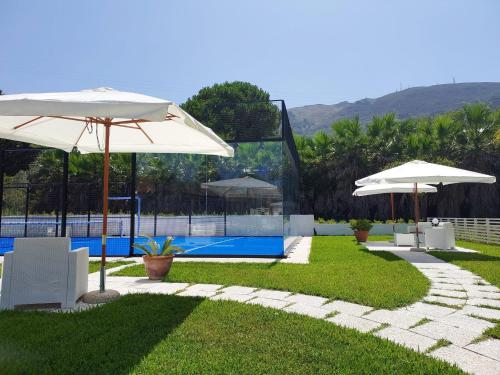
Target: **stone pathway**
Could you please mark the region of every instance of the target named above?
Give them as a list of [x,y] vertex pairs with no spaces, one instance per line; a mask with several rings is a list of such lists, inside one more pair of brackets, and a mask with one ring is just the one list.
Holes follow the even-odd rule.
[[[376,335],[415,350],[457,365],[466,372],[477,374],[500,374],[500,340],[483,337],[484,331],[496,325],[491,320],[500,320],[500,290],[473,273],[424,253],[405,251],[395,251],[394,254],[408,261],[430,279],[431,287],[428,294],[423,300],[408,306],[394,310],[374,309],[368,306],[320,297],[281,291],[239,286],[227,286],[212,284],[165,283],[138,277],[107,277],[107,287],[117,290],[122,294],[133,293],[155,293],[208,298],[212,300],[226,300],[259,305],[325,320],[337,325]],[[98,287],[98,274],[91,274],[89,278],[89,291]],[[108,272],[115,272],[118,267]]]

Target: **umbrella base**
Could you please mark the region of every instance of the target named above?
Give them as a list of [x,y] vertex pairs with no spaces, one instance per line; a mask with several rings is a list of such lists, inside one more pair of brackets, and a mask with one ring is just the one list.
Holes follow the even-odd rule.
[[120,293],[115,290],[108,289],[103,292],[97,290],[85,293],[82,298],[82,302],[89,304],[101,304],[113,301],[120,297]]
[[415,252],[426,252],[426,248],[420,247],[416,248],[418,247],[412,247],[411,249],[410,247],[410,251]]

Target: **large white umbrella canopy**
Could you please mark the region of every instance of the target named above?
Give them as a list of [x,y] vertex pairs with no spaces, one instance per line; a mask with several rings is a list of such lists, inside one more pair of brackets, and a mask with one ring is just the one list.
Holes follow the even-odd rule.
[[[392,184],[383,183],[379,184],[367,185],[356,189],[353,193],[353,196],[365,196],[381,194],[392,193],[413,193],[415,189],[414,184],[408,183],[400,183]],[[424,184],[418,184],[418,191],[425,193],[433,193],[437,192],[437,188],[433,186]]]
[[0,138],[4,138],[56,148],[69,152],[76,149],[83,153],[104,153],[103,180],[103,222],[101,276],[101,292],[104,292],[104,269],[106,254],[109,164],[109,152],[138,153],[185,153],[229,156],[233,156],[234,150],[221,139],[210,129],[203,125],[171,101],[129,92],[122,92],[107,88],[99,88],[77,92],[4,95],[0,97]]
[[496,182],[496,177],[467,170],[427,162],[418,160],[414,160],[396,167],[388,169],[373,175],[366,177],[355,182],[357,186],[363,186],[384,183],[414,183],[415,207],[415,220],[417,227],[417,250],[419,247],[418,225],[419,217],[418,192],[418,184],[445,184],[443,185],[458,183],[492,183]]
[[383,183],[404,183],[445,184],[443,185],[458,183],[495,183],[496,177],[467,170],[436,164],[418,160],[414,160],[401,165],[372,175],[361,179],[355,182],[357,186],[362,186]]
[[112,119],[112,135],[109,146],[109,152],[166,153],[191,153],[226,156],[233,156],[234,151],[211,130],[203,125],[179,107],[173,102],[135,93],[117,91],[109,88],[99,88],[77,92],[4,95],[0,96],[0,137],[64,150],[69,153],[76,148],[82,153],[95,153],[104,152],[104,138],[105,134],[104,118]]
[[238,178],[228,179],[204,183],[201,184],[202,188],[205,188],[218,195],[225,196],[246,196],[250,194],[266,196],[274,196],[279,194],[278,187],[265,181],[248,176]]

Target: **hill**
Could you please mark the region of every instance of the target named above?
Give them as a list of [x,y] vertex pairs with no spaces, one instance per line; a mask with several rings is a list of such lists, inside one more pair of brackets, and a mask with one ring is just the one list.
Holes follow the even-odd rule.
[[294,131],[299,134],[311,135],[320,130],[330,131],[330,125],[335,121],[342,118],[351,118],[358,115],[362,123],[368,123],[373,116],[393,112],[401,119],[419,116],[430,116],[457,109],[466,103],[479,102],[489,103],[493,107],[500,107],[500,83],[490,82],[482,82],[480,83],[467,83],[445,84],[422,87],[416,87],[396,92],[374,99],[367,98],[354,102],[343,102],[331,105],[318,104],[292,108],[288,109],[291,125]]

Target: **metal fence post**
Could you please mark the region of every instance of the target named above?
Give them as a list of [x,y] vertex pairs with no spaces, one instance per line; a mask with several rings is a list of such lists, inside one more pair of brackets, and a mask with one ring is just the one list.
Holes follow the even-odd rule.
[[158,207],[158,183],[155,183],[154,188],[154,208],[153,212],[154,214],[154,222],[153,235],[156,236],[157,234],[157,227]]
[[66,237],[67,233],[67,222],[68,188],[68,181],[69,159],[69,153],[63,152],[63,166],[62,189],[62,198],[61,221],[61,237]]
[[91,183],[88,183],[87,189],[87,237],[90,237],[90,229],[91,211]]
[[25,202],[25,206],[24,225],[24,237],[27,237],[28,226],[29,204],[30,186],[29,181],[26,185]]
[[486,218],[485,221],[486,238],[486,243],[489,244],[490,234],[490,219],[488,218]]
[[3,208],[4,178],[4,169],[5,155],[5,151],[2,149],[0,152],[0,236],[1,238],[2,220]]
[[134,247],[133,247],[135,240],[135,225],[136,203],[136,188],[137,160],[136,153],[131,153],[131,161],[130,192],[130,230],[129,253],[129,257],[133,256],[134,252]]

